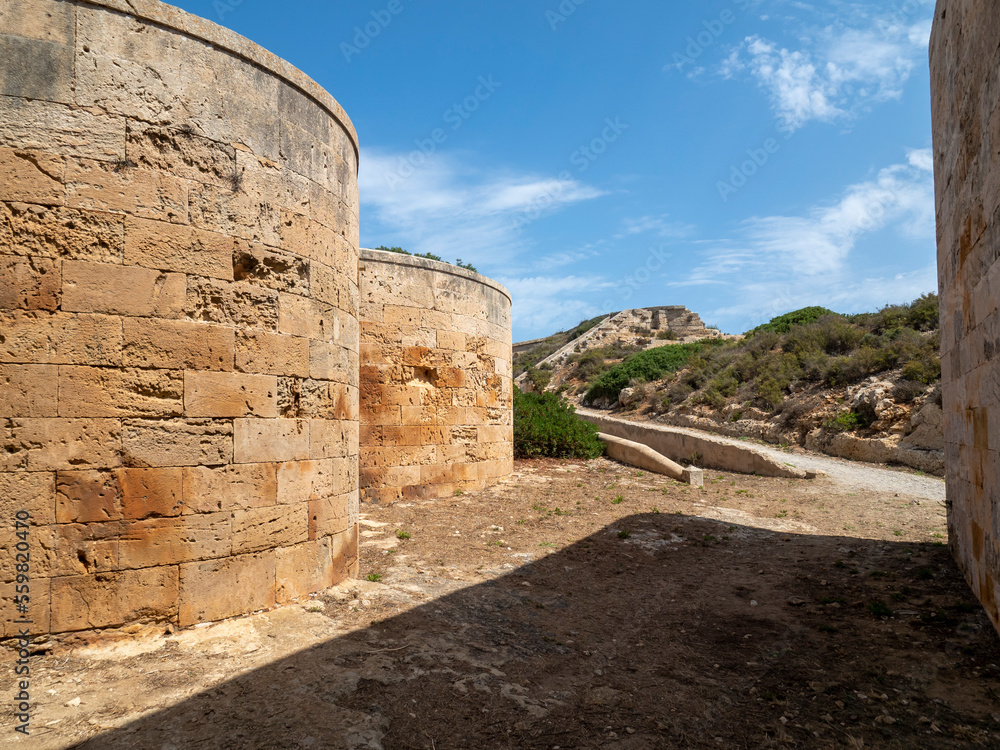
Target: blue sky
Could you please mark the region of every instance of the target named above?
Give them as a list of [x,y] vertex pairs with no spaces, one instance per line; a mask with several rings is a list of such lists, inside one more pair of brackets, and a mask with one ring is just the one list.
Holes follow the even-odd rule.
[[361,246],[393,245],[472,263],[512,291],[515,341],[546,335],[600,313],[634,307],[683,304],[726,332],[740,332],[785,311],[816,304],[851,313],[911,299],[937,288],[927,47],[934,0],[843,1],[711,0],[695,3],[658,0],[479,0],[473,4],[438,0],[359,0],[337,3],[296,0],[182,0],[178,6],[234,29],[296,65],[328,90],[348,111],[360,135]]

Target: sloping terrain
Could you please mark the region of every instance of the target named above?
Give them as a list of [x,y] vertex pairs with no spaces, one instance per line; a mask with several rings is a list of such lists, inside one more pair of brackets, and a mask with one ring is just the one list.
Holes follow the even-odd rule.
[[560,392],[574,402],[614,411],[624,418],[648,419],[739,437],[750,437],[777,444],[798,445],[837,456],[880,463],[898,463],[926,472],[942,474],[944,466],[937,296],[927,295],[907,305],[889,306],[875,313],[845,316],[820,308],[808,308],[780,317],[734,340],[704,339],[696,343],[668,342],[670,349],[655,351],[630,349],[614,352],[595,350],[570,357],[547,372],[530,370],[522,381],[523,387]]

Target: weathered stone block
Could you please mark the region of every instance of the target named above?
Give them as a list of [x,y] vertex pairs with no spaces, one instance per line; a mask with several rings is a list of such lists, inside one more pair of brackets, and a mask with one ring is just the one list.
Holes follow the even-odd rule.
[[57,379],[58,369],[55,365],[0,365],[0,417],[55,417],[58,412],[58,383]]
[[214,561],[188,563],[180,566],[180,598],[179,625],[185,627],[201,622],[213,621],[272,607],[275,603],[275,553],[270,550],[262,553],[245,555]]
[[350,494],[346,494],[338,496],[322,498],[308,501],[308,537],[312,540],[339,533],[348,528],[349,524],[349,510]]
[[[4,617],[0,625],[0,637],[7,638],[18,636],[23,629],[27,629],[29,635],[43,635],[51,632],[50,615],[51,602],[49,578],[32,577],[29,585],[30,589],[29,615],[32,622],[27,624],[16,623],[14,617]],[[0,582],[0,609],[5,612],[15,612],[16,603],[23,594],[23,589],[19,594],[17,581]]]
[[180,515],[184,507],[183,500],[183,470],[179,468],[158,468],[154,469],[122,469],[116,471],[122,494],[122,511],[125,519],[139,520],[155,517],[172,517]]
[[59,524],[76,523],[91,523],[120,520],[124,517],[122,505],[122,494],[117,475],[111,471],[61,471],[56,473],[56,519]]
[[310,459],[309,421],[298,419],[236,419],[234,423],[235,463],[280,462]]
[[123,526],[118,549],[120,569],[142,568],[226,557],[233,553],[231,517],[229,513],[222,513],[188,515],[172,518],[157,518],[133,522]]
[[281,213],[280,235],[282,248],[301,256],[317,261],[326,267],[343,269],[347,267],[345,254],[340,250],[339,236],[337,232],[299,213],[284,209]]
[[305,597],[312,593],[328,588],[338,582],[337,571],[338,565],[333,558],[330,537],[306,542],[290,547],[277,549],[275,553],[276,573],[276,598],[278,604],[285,604]]
[[278,380],[275,376],[201,371],[188,371],[184,377],[184,412],[189,417],[243,417],[252,416],[271,418],[278,416]]
[[309,372],[309,357],[310,343],[309,339],[270,333],[246,331],[239,334],[236,341],[236,366],[239,371],[280,375],[307,376]]
[[[310,457],[315,458],[337,458],[357,455],[357,425],[324,419],[309,419],[310,429]],[[353,431],[353,450],[351,437]]]
[[121,422],[113,419],[14,418],[0,422],[0,434],[5,450],[0,456],[0,471],[44,471],[113,468],[121,465]]
[[[0,73],[0,94],[11,96],[66,103],[73,102],[73,45],[60,42],[24,37],[6,32],[0,38],[0,58],[6,62]],[[71,6],[62,6],[67,11],[72,14]],[[15,15],[16,10],[8,15]],[[0,28],[7,28],[5,23]]]
[[64,183],[66,167],[65,160],[62,156],[35,151],[29,151],[0,147],[0,174],[3,178],[0,182],[0,201],[22,201],[54,206],[65,204],[65,190]]
[[0,309],[55,310],[59,307],[62,281],[59,266],[56,261],[44,258],[32,259],[14,255],[0,255]]
[[[125,157],[125,118],[111,115],[104,115],[48,101],[0,95],[0,146],[29,150],[56,152],[69,156],[118,161]],[[1,19],[0,28],[6,28]]]
[[[23,510],[31,514],[30,522],[34,527],[55,523],[55,475],[51,472],[19,472],[0,473],[0,510],[6,519],[14,519],[16,513]],[[7,524],[11,532],[14,527],[14,520]]]
[[232,281],[234,277],[232,257],[235,244],[233,239],[225,235],[193,228],[189,226],[138,218],[129,216],[126,220],[124,261],[130,265]]
[[229,371],[233,369],[235,345],[235,332],[232,328],[199,322],[133,318],[123,318],[123,341],[122,363],[126,366],[139,366],[185,370],[204,370]]
[[[326,380],[357,385],[357,368],[352,367],[350,353],[348,349],[336,344],[315,340],[309,342],[309,377],[318,380]],[[297,374],[290,372],[286,374]]]
[[108,263],[122,263],[124,249],[124,216],[24,203],[0,203],[0,243],[8,253],[36,258],[63,258]]
[[80,261],[64,261],[63,266],[63,296],[62,309],[66,311],[146,317],[173,318],[183,317],[185,305],[186,280],[183,274],[168,274],[145,268],[125,266],[117,266]]
[[231,185],[236,173],[236,152],[231,144],[214,141],[195,132],[192,125],[182,129],[150,124],[132,120],[129,126],[127,145],[129,158],[138,168],[167,173],[183,179],[218,185]]
[[284,546],[288,546],[308,540],[308,520],[309,507],[306,501],[293,504],[232,510],[232,536],[233,554],[253,552]]
[[301,503],[313,498],[334,494],[333,485],[334,459],[287,462],[278,465],[277,475],[278,485],[278,503],[285,504]]
[[124,213],[145,218],[178,223],[186,223],[188,219],[188,185],[187,181],[156,171],[136,168],[127,163],[99,161],[88,159],[71,159],[65,168],[65,202],[67,206],[110,212]]
[[228,283],[217,280],[191,277],[188,281],[186,313],[189,319],[225,324],[241,329],[276,330],[278,326],[278,295],[274,291],[253,286],[244,282]]
[[309,261],[297,255],[239,241],[235,248],[232,259],[232,266],[235,280],[263,286],[280,291],[300,295],[309,296]]
[[59,415],[65,417],[93,417],[136,416],[159,417],[179,416],[183,413],[184,381],[182,373],[169,370],[115,369],[104,367],[60,366],[59,371]]
[[216,466],[231,463],[233,456],[233,427],[230,421],[206,419],[184,419],[152,420],[131,419],[123,421],[121,445],[123,463],[128,467]]
[[218,186],[195,182],[191,183],[189,199],[190,224],[198,227],[223,232],[234,237],[274,247],[280,246],[280,202],[294,202],[292,195],[296,191],[276,164],[237,151],[236,176],[230,185]]
[[183,469],[184,513],[206,513],[243,508],[252,508],[273,505],[277,502],[277,463],[239,464],[216,468],[194,467]]
[[169,566],[91,575],[56,578],[51,581],[51,627],[53,632],[65,632],[122,625],[140,619],[163,621],[176,621],[178,610],[178,566]]
[[51,543],[47,543],[44,535],[39,535],[43,554],[47,546],[51,548],[51,554],[44,556],[34,567],[43,575],[54,577],[112,571],[118,569],[118,542],[122,529],[121,521],[83,524],[60,524],[51,528],[52,534]]

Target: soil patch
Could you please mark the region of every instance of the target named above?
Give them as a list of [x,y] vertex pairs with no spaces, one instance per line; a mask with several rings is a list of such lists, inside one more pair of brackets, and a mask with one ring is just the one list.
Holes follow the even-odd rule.
[[[707,471],[704,491],[599,458],[591,462],[519,461],[515,477],[489,490],[439,501],[363,508],[363,577],[310,603],[177,634],[139,636],[110,645],[71,649],[66,642],[35,658],[38,736],[23,747],[184,747],[475,748],[947,748],[1000,746],[1000,641],[948,555],[944,505],[924,498],[859,490],[828,480],[770,479]],[[71,697],[83,695],[82,706],[65,706]]]

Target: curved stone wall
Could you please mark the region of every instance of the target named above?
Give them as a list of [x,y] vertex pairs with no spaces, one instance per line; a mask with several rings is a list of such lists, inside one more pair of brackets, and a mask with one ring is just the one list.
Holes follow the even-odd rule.
[[[65,632],[149,620],[187,625],[258,610],[325,588],[355,570],[357,557],[358,351],[358,249],[357,138],[340,105],[304,75],[241,37],[161,3],[144,0],[0,0],[0,280],[0,524],[3,550],[14,550],[16,514],[30,515],[29,627],[36,632]],[[12,623],[18,572],[13,554],[4,554],[0,564],[5,636],[26,626]]]
[[369,502],[393,502],[400,499],[449,496],[458,491],[479,489],[513,472],[511,299],[505,288],[480,275],[448,264],[384,251],[362,250],[360,276],[361,374],[361,440],[360,481],[362,499]]
[[995,626],[1000,632],[1000,308],[1000,109],[996,108],[1000,84],[1000,51],[997,46],[997,31],[1000,27],[1000,5],[982,0],[938,0],[930,45],[942,350],[942,373],[949,537],[950,549]]

